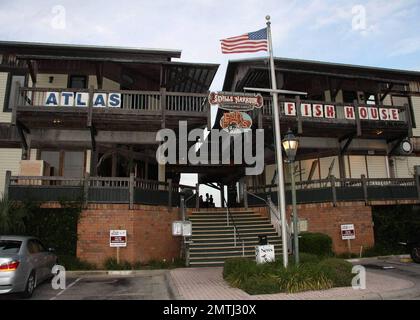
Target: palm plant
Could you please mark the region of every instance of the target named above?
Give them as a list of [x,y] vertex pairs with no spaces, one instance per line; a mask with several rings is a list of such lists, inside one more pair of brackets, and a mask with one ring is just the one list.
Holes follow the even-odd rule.
[[27,210],[21,205],[16,202],[11,200],[6,197],[2,197],[0,200],[0,234],[4,234],[17,233],[24,232],[25,228],[25,220],[28,216]]

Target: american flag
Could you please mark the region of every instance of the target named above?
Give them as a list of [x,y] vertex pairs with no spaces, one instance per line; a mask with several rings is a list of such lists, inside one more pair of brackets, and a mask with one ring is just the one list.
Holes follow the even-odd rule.
[[268,45],[267,28],[263,29],[238,36],[220,40],[221,42],[222,54],[238,53],[248,53],[262,51],[268,51]]

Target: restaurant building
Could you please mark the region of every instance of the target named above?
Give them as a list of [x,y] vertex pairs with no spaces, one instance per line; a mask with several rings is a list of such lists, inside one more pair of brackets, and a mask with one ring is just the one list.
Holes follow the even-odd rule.
[[[163,128],[179,130],[179,121],[188,121],[187,130],[212,128],[208,90],[218,68],[217,64],[179,62],[181,52],[176,50],[146,49],[8,42],[0,42],[0,190],[11,199],[39,201],[45,207],[58,208],[63,200],[82,199],[84,207],[78,227],[77,253],[80,258],[99,264],[116,252],[109,245],[109,230],[122,229],[127,231],[127,246],[121,249],[121,258],[132,262],[176,258],[182,253],[187,259],[187,265],[218,265],[228,258],[242,255],[252,257],[259,235],[267,235],[279,255],[281,251],[277,214],[270,209],[270,201],[277,203],[271,96],[263,95],[263,107],[245,112],[253,129],[264,129],[264,169],[262,174],[247,177],[242,164],[159,164],[156,159],[156,133]],[[281,137],[290,129],[299,137],[299,150],[292,170],[296,178],[301,231],[315,231],[330,234],[335,252],[358,251],[374,244],[372,207],[377,205],[416,204],[420,198],[420,182],[414,166],[420,165],[420,72],[276,58],[277,83],[282,89],[306,92],[303,96],[279,96]],[[242,94],[246,87],[270,88],[267,58],[229,61],[222,91]],[[199,183],[218,189],[222,199],[222,208],[201,208],[198,193]],[[192,221],[192,236],[184,238],[172,235],[171,222],[185,218]],[[354,224],[356,235],[351,248],[340,237],[340,224]],[[180,186],[180,173],[198,173],[198,186]],[[286,200],[290,204],[290,167],[285,164]],[[213,128],[219,128],[224,111],[219,108]]]

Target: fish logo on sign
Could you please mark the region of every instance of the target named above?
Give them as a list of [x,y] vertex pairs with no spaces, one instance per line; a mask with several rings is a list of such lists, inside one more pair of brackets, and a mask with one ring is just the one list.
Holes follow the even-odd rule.
[[220,121],[220,125],[222,129],[231,134],[239,134],[251,129],[252,124],[252,120],[251,118],[247,113],[234,111],[235,112],[229,112],[224,114],[221,119]]

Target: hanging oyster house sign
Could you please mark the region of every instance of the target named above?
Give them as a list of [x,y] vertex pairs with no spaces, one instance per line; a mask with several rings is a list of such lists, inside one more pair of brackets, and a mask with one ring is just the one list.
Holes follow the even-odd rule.
[[212,105],[216,105],[220,108],[227,111],[220,120],[220,124],[221,128],[231,134],[238,134],[250,130],[252,126],[252,119],[246,112],[254,109],[255,108],[260,109],[263,105],[263,97],[259,94],[237,94],[221,92],[211,92],[209,95],[209,103]]

